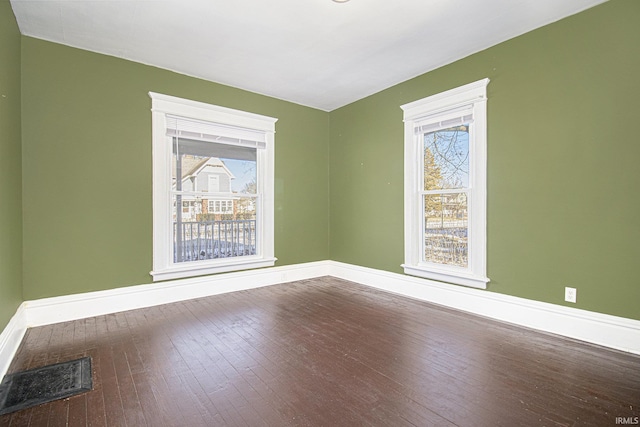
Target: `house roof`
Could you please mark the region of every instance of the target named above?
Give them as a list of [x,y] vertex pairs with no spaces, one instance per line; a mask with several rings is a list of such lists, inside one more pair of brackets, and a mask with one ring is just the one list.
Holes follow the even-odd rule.
[[519,35],[601,3],[606,0],[354,0],[344,3],[327,0],[252,0],[232,1],[210,0],[159,1],[77,0],[10,0],[22,34],[171,70],[184,74],[329,111]]
[[[192,157],[188,156],[183,156],[182,163],[182,178],[184,179],[193,175],[205,165],[209,159],[207,158]],[[173,156],[173,167],[175,168],[176,159]]]
[[[235,179],[235,176],[219,158],[213,157],[207,158],[191,156],[182,156],[182,181],[196,175],[208,165],[221,168],[231,179]],[[176,170],[176,161],[175,156],[172,156],[172,170]]]
[[205,161],[198,165],[194,166],[190,174],[192,176],[196,175],[203,169],[207,166],[212,166],[223,169],[221,170],[231,178],[229,179],[235,179],[235,177],[231,171],[227,167],[224,162],[219,159],[220,158],[213,157],[205,159]]

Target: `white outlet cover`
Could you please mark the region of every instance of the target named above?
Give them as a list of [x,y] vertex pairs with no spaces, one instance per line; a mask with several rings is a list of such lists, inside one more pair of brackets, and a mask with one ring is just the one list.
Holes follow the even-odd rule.
[[577,291],[575,288],[565,287],[565,301],[569,302],[576,303],[577,297]]

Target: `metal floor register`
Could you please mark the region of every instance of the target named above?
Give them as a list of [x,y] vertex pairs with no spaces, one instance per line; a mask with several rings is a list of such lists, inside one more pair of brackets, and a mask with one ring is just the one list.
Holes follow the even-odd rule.
[[2,415],[35,406],[44,403],[73,396],[91,390],[92,384],[91,357],[86,357],[81,359],[50,365],[26,371],[6,375],[0,384],[0,415]]

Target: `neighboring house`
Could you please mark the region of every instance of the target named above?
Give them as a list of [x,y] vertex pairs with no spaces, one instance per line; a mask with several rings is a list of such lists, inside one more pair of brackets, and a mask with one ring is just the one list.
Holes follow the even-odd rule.
[[[182,170],[181,188],[176,188],[176,181],[174,176],[173,189],[185,192],[203,193],[195,195],[181,195],[182,213],[181,221],[197,221],[200,214],[213,214],[217,216],[224,214],[234,214],[235,210],[234,198],[231,189],[231,180],[236,178],[220,158],[210,157],[201,157],[186,155],[182,157],[180,165],[176,165],[175,157],[173,171]],[[174,211],[174,221],[177,215]]]

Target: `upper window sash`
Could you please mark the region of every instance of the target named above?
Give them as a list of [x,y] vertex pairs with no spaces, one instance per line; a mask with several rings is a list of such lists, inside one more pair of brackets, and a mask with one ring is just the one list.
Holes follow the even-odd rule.
[[167,129],[167,136],[192,140],[217,143],[261,149],[266,149],[266,142],[265,131],[257,131],[252,129],[240,128],[232,126],[169,115],[166,116]]
[[419,118],[413,120],[414,131],[416,135],[424,135],[424,134],[453,127],[457,125],[468,124],[473,123],[473,105],[467,105],[462,108],[457,108],[452,110],[448,110],[441,113]]

